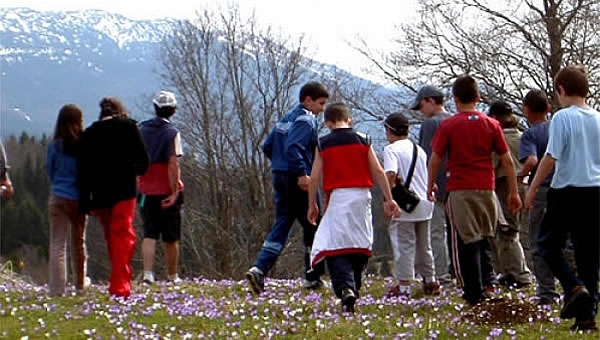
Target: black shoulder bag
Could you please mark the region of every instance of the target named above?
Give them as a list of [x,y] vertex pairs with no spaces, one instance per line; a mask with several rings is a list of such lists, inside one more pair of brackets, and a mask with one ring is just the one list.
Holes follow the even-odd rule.
[[413,190],[409,188],[412,178],[416,164],[418,150],[416,145],[417,144],[413,143],[413,154],[411,163],[409,171],[406,180],[403,184],[398,182],[391,191],[393,199],[394,199],[401,209],[409,213],[413,211],[416,207],[420,201],[420,199]]

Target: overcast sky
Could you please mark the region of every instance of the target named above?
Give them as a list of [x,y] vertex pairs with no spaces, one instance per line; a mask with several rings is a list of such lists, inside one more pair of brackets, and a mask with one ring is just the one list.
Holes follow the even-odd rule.
[[[305,34],[317,59],[343,67],[354,73],[362,73],[361,68],[366,64],[365,59],[348,47],[346,41],[355,39],[357,35],[364,37],[372,47],[384,48],[396,32],[394,26],[414,17],[416,0],[305,0],[301,1],[279,0],[239,0],[242,13],[250,13],[254,9],[260,23],[277,27],[292,35]],[[150,0],[144,2],[121,0],[2,0],[1,7],[28,7],[40,10],[64,10],[97,9],[118,13],[133,19],[159,18],[163,17],[186,18],[193,16],[196,10],[204,6],[214,7],[227,2],[220,0],[164,0],[160,1]]]

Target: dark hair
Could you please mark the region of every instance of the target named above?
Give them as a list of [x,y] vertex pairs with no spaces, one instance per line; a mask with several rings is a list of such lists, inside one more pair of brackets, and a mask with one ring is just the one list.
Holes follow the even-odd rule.
[[498,100],[491,103],[489,108],[488,115],[491,116],[500,123],[503,129],[514,128],[518,126],[518,121],[517,116],[513,114],[513,110],[511,106],[506,102],[502,100]]
[[305,97],[309,97],[313,100],[316,100],[320,98],[328,98],[329,94],[326,88],[321,83],[317,82],[309,82],[302,86],[300,90],[299,97],[300,102],[302,102],[307,98]]
[[127,112],[125,107],[119,99],[115,97],[105,97],[101,99],[99,104],[101,109],[100,118],[115,116],[115,117],[122,116],[127,117]]
[[399,113],[393,113],[386,117],[384,121],[385,126],[393,135],[401,137],[408,136],[409,127],[409,123],[407,118],[403,114]]
[[350,109],[344,104],[340,102],[329,104],[326,108],[324,112],[324,120],[331,122],[344,122],[349,120],[351,116]]
[[530,109],[532,113],[545,114],[547,111],[549,103],[548,102],[547,96],[543,91],[539,90],[530,90],[525,96],[523,101],[523,105]]
[[452,92],[459,102],[464,104],[476,102],[479,93],[476,80],[472,77],[468,75],[464,75],[456,79],[452,87]]
[[67,104],[60,109],[57,117],[53,139],[56,141],[61,141],[60,147],[62,147],[62,152],[72,155],[76,155],[77,151],[77,147],[83,130],[83,114],[81,109],[75,104]]
[[[434,97],[427,97],[430,98],[436,103],[434,104],[441,105],[444,103],[444,97],[442,96],[438,96]],[[427,99],[426,97],[425,99]]]
[[555,76],[554,83],[555,91],[558,91],[559,87],[563,88],[567,96],[576,96],[586,98],[589,91],[589,85],[587,71],[584,66],[569,66],[560,70]]
[[153,104],[154,106],[156,116],[163,118],[169,119],[172,115],[173,116],[176,111],[176,107],[171,106],[159,107],[155,104]]

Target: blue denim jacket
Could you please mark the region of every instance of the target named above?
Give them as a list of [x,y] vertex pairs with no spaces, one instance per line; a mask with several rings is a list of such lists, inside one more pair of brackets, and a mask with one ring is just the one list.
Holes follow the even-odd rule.
[[298,106],[286,114],[276,125],[267,138],[263,146],[263,151],[267,157],[271,160],[271,167],[273,172],[287,172],[295,176],[310,175],[315,149],[317,145],[317,121],[315,116],[308,110],[301,105]]

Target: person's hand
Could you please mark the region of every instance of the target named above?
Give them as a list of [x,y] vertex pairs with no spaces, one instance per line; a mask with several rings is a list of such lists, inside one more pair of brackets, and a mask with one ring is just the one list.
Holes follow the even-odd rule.
[[532,208],[532,204],[538,190],[530,186],[526,194],[524,205],[526,209],[530,209]]
[[436,193],[438,190],[437,184],[435,182],[431,188],[430,187],[427,193],[428,200],[434,202],[436,201]]
[[11,179],[8,179],[4,181],[1,183],[2,190],[1,188],[1,196],[4,198],[10,198],[14,193],[14,189],[10,180]]
[[394,200],[389,200],[385,202],[384,203],[384,214],[388,217],[392,217],[396,218],[400,216],[401,212],[400,208]]
[[522,207],[522,203],[519,195],[517,191],[513,192],[510,192],[507,199],[508,204],[511,214],[515,215]]
[[166,209],[174,205],[177,199],[178,193],[179,192],[175,192],[167,197],[161,201],[161,207],[162,209]]
[[306,175],[298,177],[298,186],[304,191],[308,191],[308,189],[310,181],[310,176]]
[[316,226],[317,224],[317,220],[319,212],[319,210],[318,206],[316,202],[312,202],[314,203],[309,204],[307,215],[307,218],[310,223]]

